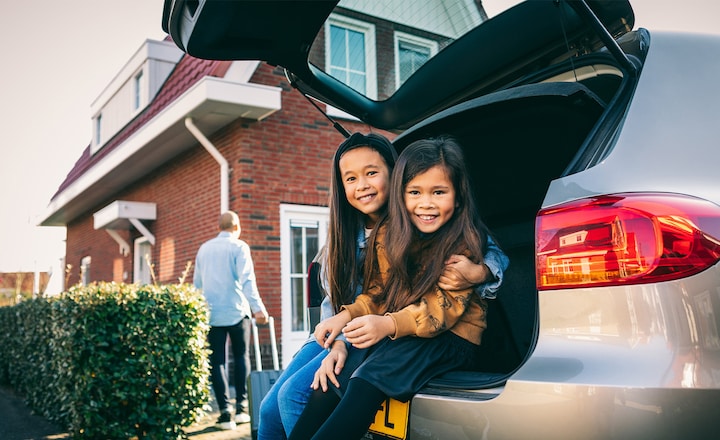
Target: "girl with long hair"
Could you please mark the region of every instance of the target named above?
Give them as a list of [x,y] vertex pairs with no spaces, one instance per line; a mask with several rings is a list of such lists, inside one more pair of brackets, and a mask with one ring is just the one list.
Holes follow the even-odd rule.
[[[384,216],[387,204],[390,175],[397,158],[396,150],[387,138],[378,134],[355,133],[339,145],[333,157],[330,192],[329,210],[328,241],[320,256],[322,275],[322,287],[328,292],[321,306],[321,319],[334,315],[341,305],[352,302],[361,285],[366,237],[379,217]],[[261,401],[257,440],[280,440],[286,438],[303,410],[311,392],[310,384],[321,362],[329,353],[311,337],[299,350]],[[332,355],[342,366],[343,360],[336,352]]]

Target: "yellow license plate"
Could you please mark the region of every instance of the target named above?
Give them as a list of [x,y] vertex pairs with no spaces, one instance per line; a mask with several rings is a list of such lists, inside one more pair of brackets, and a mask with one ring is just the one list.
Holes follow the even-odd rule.
[[373,424],[369,427],[369,432],[385,436],[392,439],[405,440],[407,433],[407,429],[409,414],[410,401],[406,402],[401,402],[395,399],[387,398],[383,403],[377,412]]

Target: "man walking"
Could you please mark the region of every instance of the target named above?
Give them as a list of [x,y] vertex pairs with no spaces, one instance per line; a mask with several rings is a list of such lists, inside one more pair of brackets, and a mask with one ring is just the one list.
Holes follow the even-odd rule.
[[[235,212],[227,211],[219,216],[219,235],[201,245],[196,257],[194,275],[194,285],[202,291],[210,310],[210,329],[208,337],[210,349],[211,375],[212,386],[221,414],[217,422],[218,427],[225,430],[235,429],[237,423],[248,423],[250,419],[247,407],[247,396],[246,381],[250,371],[249,342],[252,316],[259,325],[267,322],[268,316],[257,288],[253,262],[248,244],[239,239],[241,229],[239,219]],[[227,359],[226,346],[228,335],[230,338],[235,365],[236,410],[234,420],[231,413],[228,385]]]

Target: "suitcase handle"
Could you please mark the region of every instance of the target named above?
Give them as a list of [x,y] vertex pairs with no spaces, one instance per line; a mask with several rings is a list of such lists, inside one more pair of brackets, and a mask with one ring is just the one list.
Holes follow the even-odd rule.
[[[267,324],[260,324],[263,326],[267,325],[269,329],[271,341],[271,348],[273,364],[273,370],[279,370],[278,352],[277,347],[274,322],[274,318],[270,315],[268,318]],[[258,331],[258,325],[253,317],[252,320],[252,327],[253,343],[255,351],[256,371],[263,371],[260,350]]]

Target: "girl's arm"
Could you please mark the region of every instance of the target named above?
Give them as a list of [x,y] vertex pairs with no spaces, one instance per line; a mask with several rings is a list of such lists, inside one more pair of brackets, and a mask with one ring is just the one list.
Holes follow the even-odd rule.
[[480,285],[485,282],[488,278],[493,276],[489,268],[482,262],[476,264],[464,255],[451,255],[449,259],[445,262],[445,268],[438,281],[438,287],[444,290],[461,290]]
[[335,340],[341,333],[346,324],[351,320],[350,314],[345,310],[341,310],[339,313],[318,323],[313,333],[318,343],[326,349],[330,348]]
[[387,337],[394,339],[405,336],[414,336],[430,338],[454,327],[467,310],[469,302],[473,300],[474,292],[473,288],[459,291],[444,291],[440,288],[435,291],[424,296],[419,302],[410,305],[397,312],[389,313],[382,315],[367,315],[355,318],[344,327],[343,333],[347,341],[357,348],[367,348]]
[[344,341],[335,341],[327,356],[324,358],[314,376],[313,382],[311,384],[311,388],[316,390],[320,387],[325,393],[328,389],[328,380],[340,389],[340,384],[337,378],[344,366],[348,353],[348,351]]
[[509,259],[488,234],[487,251],[483,257],[485,266],[489,269],[491,277],[486,278],[480,285],[476,286],[475,291],[479,294],[481,298],[494,299],[498,290],[502,284],[504,276],[504,271],[509,267]]
[[379,287],[370,287],[369,292],[359,294],[353,304],[343,305],[339,313],[320,322],[315,328],[314,335],[319,344],[326,348],[330,347],[337,337],[340,336],[346,324],[355,318],[367,315],[378,315],[384,312],[384,308],[373,301],[373,293],[379,291]]
[[[376,317],[384,312],[384,307],[375,303],[372,299],[373,294],[365,292],[358,295],[353,304],[342,306],[340,313],[327,321],[327,327],[321,327],[322,321],[316,328],[315,336],[320,344],[327,348],[340,333],[350,342],[358,348],[364,348],[373,344],[360,346],[356,345],[357,341],[348,339],[347,328],[347,324],[364,318]],[[378,341],[388,335],[383,335],[377,339],[373,339],[373,343]],[[328,333],[327,337],[321,339],[325,333]],[[365,327],[365,331],[368,331],[369,327]],[[374,287],[370,290],[375,291]],[[363,322],[369,322],[367,319]]]
[[488,235],[488,246],[482,262],[476,264],[463,255],[452,255],[446,263],[445,270],[439,279],[438,286],[445,290],[460,290],[473,287],[481,298],[493,299],[503,280],[504,272],[508,267],[509,259]]
[[416,303],[407,306],[398,312],[386,314],[393,319],[395,326],[395,333],[389,336],[394,339],[412,335],[427,338],[434,337],[441,333],[454,327],[468,308],[475,290],[469,289],[454,291],[445,291],[439,288],[434,291],[425,295]]
[[367,315],[355,318],[347,324],[343,330],[343,335],[347,341],[357,348],[368,348],[385,338],[394,335],[396,331],[395,322],[389,315]]
[[314,329],[313,334],[319,344],[326,348],[330,347],[335,339],[340,333],[347,321],[336,317],[330,296],[329,282],[327,276],[327,255],[326,248],[323,247],[316,258],[321,267],[319,278],[320,286],[325,294],[320,307],[320,321]]
[[413,335],[421,337],[433,337],[441,332],[453,327],[464,314],[471,300],[476,299],[472,288],[448,291],[436,287],[435,291],[424,295],[418,303],[410,305],[397,312],[380,315],[379,307],[375,306],[374,314],[366,314],[362,316],[356,316],[344,327],[343,332],[346,340],[358,348],[368,348],[386,337],[397,338],[402,336]]

